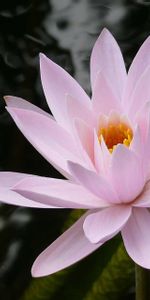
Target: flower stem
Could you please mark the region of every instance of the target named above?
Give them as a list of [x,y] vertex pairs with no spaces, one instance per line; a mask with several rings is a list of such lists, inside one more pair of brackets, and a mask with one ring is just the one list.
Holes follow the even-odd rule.
[[150,299],[150,270],[145,269],[139,266],[140,265],[135,265],[135,274],[136,296],[136,300],[146,300]]

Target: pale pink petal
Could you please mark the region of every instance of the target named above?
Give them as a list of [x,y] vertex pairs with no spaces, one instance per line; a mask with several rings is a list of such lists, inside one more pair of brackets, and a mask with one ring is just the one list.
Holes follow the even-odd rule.
[[100,145],[96,131],[94,131],[94,159],[96,170],[99,172],[97,173],[102,173],[104,171],[103,168],[103,155],[102,150],[100,146]]
[[109,151],[107,147],[104,139],[102,135],[101,139],[101,143],[100,145],[102,150],[103,160],[103,166],[105,175],[106,177],[109,171],[111,160],[112,157],[110,152]]
[[150,269],[150,214],[148,210],[143,208],[144,209],[138,208],[134,208],[131,216],[126,224],[122,230],[122,235],[124,243],[124,244],[129,255],[133,260],[135,262],[144,268],[146,268]]
[[74,119],[80,119],[85,122],[88,126],[92,126],[93,127],[95,123],[95,116],[92,110],[93,109],[91,109],[84,105],[80,102],[72,97],[73,96],[67,95],[66,97],[67,113],[70,125],[71,126],[70,129],[72,131],[72,135],[74,133],[72,128],[74,121]]
[[85,168],[78,164],[70,162],[68,162],[68,165],[70,170],[72,174],[76,179],[79,182],[86,188],[94,194],[107,202],[107,201],[111,203],[113,202],[117,203],[118,202],[118,198],[109,181],[108,181],[103,177],[92,171]]
[[41,78],[44,91],[47,102],[57,122],[67,129],[68,127],[68,122],[66,108],[66,103],[65,98],[67,94],[71,95],[72,96],[79,102],[83,103],[83,105],[88,106],[90,105],[90,101],[88,97],[84,91],[80,86],[66,71],[46,57],[45,55],[41,54],[40,56]]
[[122,205],[119,206],[115,205],[117,206],[110,207],[88,215],[85,220],[83,226],[84,231],[86,236],[89,240],[89,241],[93,243],[104,242],[111,238],[119,232],[122,228],[129,218],[131,213],[131,207]]
[[33,201],[29,199],[24,197],[16,192],[6,189],[0,189],[0,202],[7,204],[20,206],[24,207],[37,208],[60,208],[55,206],[49,205],[47,205],[41,202],[35,201],[33,199]]
[[[150,57],[149,53],[150,45],[150,37],[148,37],[145,41],[140,48],[131,65],[128,73],[127,82],[123,99],[124,106],[128,105],[129,107],[130,103],[130,98],[133,91],[139,79],[150,64]],[[148,99],[141,99],[141,102],[146,101],[148,101]]]
[[[150,176],[150,102],[146,102],[136,116],[134,122],[138,124],[138,127],[140,131],[140,137],[138,141],[137,140],[138,144],[141,143],[141,149],[142,150],[143,147],[143,155],[141,151],[141,155],[143,162],[143,167],[145,171],[145,175],[149,180]],[[135,147],[136,149],[136,144]]]
[[130,149],[138,155],[139,155],[140,159],[142,158],[144,150],[144,146],[142,138],[141,133],[139,126],[137,126],[134,132],[133,138],[130,145]]
[[102,113],[107,115],[113,110],[121,111],[121,104],[118,99],[114,94],[111,86],[108,80],[108,78],[106,79],[103,73],[104,72],[98,72],[96,80],[94,88],[93,86],[92,102],[93,108],[96,114],[98,114]]
[[90,243],[88,239],[85,236],[83,229],[83,223],[87,214],[82,217],[71,227],[56,240],[47,248],[41,253],[34,263],[32,269],[32,276],[37,277],[44,276],[52,274],[69,266],[77,262],[85,257],[94,251],[101,246],[101,243],[95,244]]
[[91,78],[92,88],[94,88],[97,75],[100,71],[103,71],[106,79],[107,77],[109,81],[112,85],[113,90],[118,99],[121,99],[126,79],[126,72],[124,63],[122,55],[119,47],[113,36],[111,34],[107,29],[104,29],[101,33],[94,46],[91,57]]
[[108,176],[107,175],[109,168],[111,157],[111,155],[108,149],[102,136],[101,137],[101,142],[99,142],[98,137],[95,131],[94,138],[94,159],[96,168],[99,173],[104,176]]
[[143,190],[142,192],[136,199],[133,203],[133,206],[138,207],[150,207],[150,179],[145,185]]
[[75,119],[74,122],[74,134],[75,138],[76,148],[82,158],[83,163],[81,163],[85,165],[89,168],[93,170],[94,170],[94,133],[92,129],[83,121],[80,119]]
[[7,171],[5,172],[1,171],[0,174],[0,188],[10,188],[14,185],[19,181],[23,179],[27,176],[30,176],[24,173],[8,172]]
[[34,111],[47,116],[52,118],[52,116],[43,110],[29,102],[19,97],[11,96],[5,96],[4,98],[8,107],[11,107],[30,110],[30,111]]
[[47,208],[51,208],[50,206],[42,203],[30,200],[26,198],[11,190],[11,188],[21,180],[31,175],[29,175],[20,173],[10,172],[0,172],[0,202],[7,204],[22,206],[27,207]]
[[145,171],[145,175],[149,180],[150,176],[150,102],[147,102],[142,108],[140,112],[136,115],[135,121],[138,125],[140,131],[141,141],[141,150],[143,147],[143,154],[141,154],[141,155],[143,162],[143,167]]
[[13,187],[13,191],[15,191],[25,197],[29,199],[49,205],[65,208],[86,208],[86,209],[106,206],[105,202],[98,198],[83,187],[78,184],[73,183],[66,180],[55,179],[37,176],[37,177],[30,176],[29,178],[26,178],[18,183]]
[[140,130],[141,134],[141,136],[143,143],[145,143],[147,139],[149,132],[148,134],[149,129],[150,119],[150,101],[149,101],[145,103],[141,109],[136,115],[135,113],[134,119],[134,123],[137,124]]
[[74,161],[78,160],[78,156],[74,142],[71,136],[61,127],[52,119],[45,116],[34,111],[30,111],[25,109],[19,109],[9,107],[11,108],[6,108],[11,115],[17,125],[22,132],[25,136],[38,151],[53,165],[63,174],[66,176],[68,176],[67,160],[69,159]]
[[110,172],[111,181],[114,187],[119,198],[121,203],[126,203],[132,201],[139,195],[142,190],[144,186],[144,176],[141,161],[137,155],[132,151],[130,150],[125,146],[121,144],[119,144],[113,152],[112,156],[112,160]]
[[135,113],[141,110],[141,109],[146,102],[150,100],[150,86],[149,82],[150,74],[150,66],[148,66],[141,76],[140,76],[138,81],[137,82],[134,90],[133,91],[132,96],[131,94],[130,104],[128,108],[128,114],[130,119],[134,119]]

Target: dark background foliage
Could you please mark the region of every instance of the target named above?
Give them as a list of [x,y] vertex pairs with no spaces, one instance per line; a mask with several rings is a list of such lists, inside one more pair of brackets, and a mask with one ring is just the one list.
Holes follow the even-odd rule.
[[[90,93],[89,68],[89,58],[93,44],[103,27],[108,27],[117,40],[123,52],[127,68],[128,68],[136,52],[150,31],[150,1],[134,0],[60,0],[24,0],[16,1],[0,0],[0,7],[0,126],[0,170],[6,170],[36,174],[54,177],[62,176],[48,164],[26,140],[16,127],[6,111],[3,96],[8,94],[22,97],[49,112],[41,87],[39,71],[39,52],[43,52],[73,75],[80,83],[88,93]],[[117,265],[118,259],[117,249],[119,243],[118,238],[97,253],[86,259],[81,263],[71,268],[69,275],[59,273],[61,284],[56,285],[54,276],[46,285],[51,286],[51,290],[56,289],[51,297],[49,291],[40,298],[36,295],[43,289],[44,281],[36,281],[32,283],[30,269],[35,257],[52,241],[61,233],[70,211],[29,209],[0,204],[0,297],[5,300],[32,299],[73,299],[71,295],[76,294],[75,299],[103,299],[134,299],[134,281],[131,279],[125,289],[112,298],[112,288],[104,298],[96,288],[85,297],[85,293],[91,285],[91,279],[79,278],[80,271],[86,274],[96,260],[96,268],[102,256],[104,264],[100,263],[102,269],[107,260],[109,251],[109,258],[114,256]],[[63,288],[66,284],[71,285],[72,293]],[[109,268],[113,270],[117,266],[109,260]],[[93,273],[93,280],[98,277],[98,273]],[[105,270],[103,280],[107,279],[107,274]],[[119,273],[119,279],[123,273]],[[37,294],[34,289],[34,284],[37,291]]]

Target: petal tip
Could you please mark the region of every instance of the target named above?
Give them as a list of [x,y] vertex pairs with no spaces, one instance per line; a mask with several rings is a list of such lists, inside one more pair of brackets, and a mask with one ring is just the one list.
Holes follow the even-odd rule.
[[105,27],[104,27],[101,32],[99,36],[98,40],[102,38],[104,38],[104,39],[108,37],[113,37],[113,36],[109,30]]
[[33,278],[43,277],[51,274],[49,273],[51,272],[47,273],[46,270],[44,273],[44,271],[41,264],[42,262],[39,258],[41,254],[35,259],[35,260],[31,268],[31,274]]
[[110,34],[110,31],[105,27],[104,27],[101,32],[101,34]]
[[40,64],[40,70],[47,62],[51,62],[51,61],[45,54],[40,52],[39,54]]
[[46,55],[44,53],[40,52],[39,55],[40,59],[42,59],[46,58]]
[[5,101],[7,105],[8,105],[11,100],[13,96],[7,95],[2,98],[5,100]]
[[37,278],[35,277],[39,277],[38,272],[36,270],[36,266],[35,262],[34,262],[31,269],[31,273],[32,277]]

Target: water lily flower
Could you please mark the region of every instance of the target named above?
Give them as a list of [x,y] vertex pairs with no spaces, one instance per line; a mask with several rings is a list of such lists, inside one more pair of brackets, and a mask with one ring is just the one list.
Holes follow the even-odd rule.
[[104,29],[95,43],[91,57],[91,74],[92,96],[91,100],[76,81],[64,70],[44,55],[40,55],[41,78],[44,91],[52,116],[26,101],[22,99],[10,96],[6,96],[7,109],[21,131],[34,147],[61,173],[65,176],[68,180],[32,176],[28,176],[22,179],[11,188],[14,192],[28,200],[54,208],[80,208],[87,209],[86,213],[69,229],[40,254],[33,265],[32,272],[33,276],[42,276],[50,274],[67,267],[83,258],[95,250],[108,240],[120,232],[128,254],[136,263],[146,268],[150,268],[150,214],[149,210],[150,206],[150,86],[149,82],[150,76],[150,37],[146,40],[135,57],[127,74],[120,49],[114,38],[108,30]]

